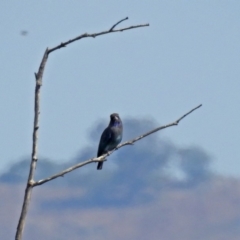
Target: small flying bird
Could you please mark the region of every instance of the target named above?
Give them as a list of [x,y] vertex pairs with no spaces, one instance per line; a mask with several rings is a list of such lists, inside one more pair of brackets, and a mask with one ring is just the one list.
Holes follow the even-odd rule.
[[[118,114],[116,113],[114,113],[110,115],[110,122],[108,126],[103,132],[100,139],[97,156],[98,157],[112,150],[120,143],[122,139],[122,135],[123,129],[122,122]],[[99,162],[97,168],[99,170],[101,170],[103,166],[103,162]]]
[[26,36],[28,33],[28,31],[24,30],[23,30],[19,33],[23,36]]

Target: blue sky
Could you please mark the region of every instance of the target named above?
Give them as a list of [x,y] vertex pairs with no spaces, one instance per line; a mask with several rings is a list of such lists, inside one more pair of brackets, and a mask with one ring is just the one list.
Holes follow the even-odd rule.
[[[240,83],[238,78],[240,74],[240,19],[239,15],[240,7],[239,1],[154,1],[150,2],[128,1],[37,1],[20,1],[0,2],[1,64],[0,78],[1,83],[0,94],[1,98],[0,109],[2,114],[0,135],[2,146],[0,154],[1,161],[0,172],[5,172],[14,163],[31,155],[31,146],[33,115],[34,72],[38,69],[44,50],[86,32],[90,33],[106,30],[119,20],[127,16],[130,18],[118,27],[124,27],[137,24],[149,23],[150,27],[112,34],[93,39],[85,39],[75,43],[50,55],[45,71],[41,97],[40,136],[39,151],[40,158],[48,158],[58,162],[67,162],[77,155],[80,150],[93,143],[89,140],[89,131],[100,122],[108,123],[110,113],[118,112],[123,120],[130,117],[142,119],[152,119],[159,125],[171,122],[202,102],[203,107],[188,117],[177,127],[158,132],[161,137],[172,142],[181,148],[195,146],[204,149],[213,159],[211,166],[214,172],[239,177],[240,133],[239,93]],[[29,31],[25,37],[19,33],[23,30]],[[91,147],[97,149],[98,135],[96,145]]]

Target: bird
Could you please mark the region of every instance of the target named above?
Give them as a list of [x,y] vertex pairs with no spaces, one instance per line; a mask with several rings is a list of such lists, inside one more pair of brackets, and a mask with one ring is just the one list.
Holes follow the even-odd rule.
[[[97,157],[101,156],[109,151],[113,150],[121,141],[122,139],[123,127],[121,119],[118,113],[112,113],[110,116],[110,121],[108,126],[103,132],[100,139],[98,150]],[[101,170],[103,166],[103,160],[102,162],[98,162],[97,170]]]

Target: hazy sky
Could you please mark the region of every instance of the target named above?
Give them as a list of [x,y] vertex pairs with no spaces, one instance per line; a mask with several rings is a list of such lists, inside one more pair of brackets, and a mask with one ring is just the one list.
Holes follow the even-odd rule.
[[[0,2],[0,42],[1,46],[0,97],[1,124],[0,135],[2,145],[0,153],[0,172],[6,171],[8,166],[23,157],[30,157],[33,119],[33,102],[35,81],[34,74],[37,70],[46,47],[53,47],[60,43],[86,32],[91,33],[107,30],[119,20],[127,16],[129,20],[122,23],[119,28],[137,24],[149,23],[150,27],[102,36],[94,39],[84,39],[50,55],[44,74],[41,99],[40,134],[39,155],[61,162],[71,159],[83,148],[90,143],[88,136],[91,128],[101,120],[108,124],[110,112],[118,112],[124,121],[127,117],[154,119],[157,124],[165,124],[173,121],[192,108],[202,103],[203,107],[188,117],[177,127],[162,131],[158,134],[180,147],[196,146],[205,150],[213,159],[212,168],[214,172],[236,176],[240,176],[239,160],[240,124],[239,98],[240,82],[238,78],[240,74],[240,1],[234,1],[141,1],[46,1],[16,1]],[[27,30],[27,35],[20,34]],[[95,148],[97,149],[98,134]],[[93,151],[92,156],[97,154]]]

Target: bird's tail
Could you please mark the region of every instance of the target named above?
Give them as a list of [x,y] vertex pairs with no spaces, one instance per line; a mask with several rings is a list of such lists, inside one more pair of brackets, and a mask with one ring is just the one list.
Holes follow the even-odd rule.
[[103,162],[99,162],[98,161],[97,170],[101,170],[103,166]]

